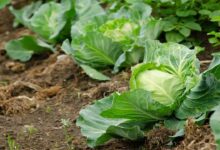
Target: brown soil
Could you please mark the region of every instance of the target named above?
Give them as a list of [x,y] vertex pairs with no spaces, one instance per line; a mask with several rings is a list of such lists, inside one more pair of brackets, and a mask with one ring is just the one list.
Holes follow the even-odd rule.
[[186,134],[184,140],[179,144],[175,150],[202,150],[211,150],[216,149],[215,141],[213,135],[211,134],[211,130],[209,126],[207,125],[200,126],[193,124],[195,123],[191,120],[188,120],[188,122],[185,129]]
[[[39,59],[39,56],[34,59],[30,62],[24,64],[19,62],[13,61],[7,58],[3,55],[1,56],[0,71],[0,112],[1,116],[0,123],[0,144],[4,150],[7,146],[7,136],[9,135],[15,138],[17,143],[21,146],[21,149],[67,149],[68,144],[65,138],[64,129],[62,128],[61,119],[70,119],[72,126],[68,130],[68,134],[74,139],[71,140],[71,144],[81,149],[86,148],[85,139],[81,137],[79,130],[74,124],[80,109],[94,100],[102,97],[114,91],[123,91],[127,89],[128,85],[129,73],[123,72],[113,77],[112,76],[112,81],[102,83],[89,79],[82,71],[82,70],[75,65],[71,58],[59,52]],[[25,128],[28,126],[32,126],[38,131],[32,135]]]
[[[128,89],[128,82],[130,75],[130,71],[124,71],[116,75],[112,75],[112,81],[102,82],[95,81],[86,76],[84,72],[73,62],[73,60],[59,51],[53,54],[47,54],[34,56],[32,60],[26,63],[10,60],[5,54],[4,50],[4,45],[8,40],[16,38],[26,34],[32,34],[29,30],[23,28],[15,29],[11,28],[11,19],[3,24],[0,22],[0,150],[9,149],[10,138],[15,141],[21,150],[54,150],[89,149],[86,145],[86,139],[82,136],[78,127],[76,127],[75,122],[80,109],[91,103],[93,101],[108,95],[114,91],[124,91]],[[206,125],[199,127],[190,120],[186,127],[186,135],[184,139],[178,143],[175,147],[171,148],[167,146],[169,137],[175,133],[162,127],[157,128],[146,134],[146,138],[144,141],[134,142],[122,140],[114,140],[96,149],[105,150],[137,150],[141,149],[154,150],[177,149],[178,150],[197,150],[201,149],[208,150],[215,149],[214,139],[210,131],[210,127]],[[69,120],[71,125],[65,129],[62,125],[61,119]],[[210,52],[200,56],[202,60],[206,60],[210,58]],[[12,18],[9,13],[4,13],[4,17]]]

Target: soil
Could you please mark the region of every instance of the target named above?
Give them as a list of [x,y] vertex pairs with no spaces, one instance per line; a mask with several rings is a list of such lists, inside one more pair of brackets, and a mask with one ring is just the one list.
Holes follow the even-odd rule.
[[[86,144],[86,139],[81,134],[79,128],[74,125],[80,109],[91,103],[95,100],[103,97],[115,91],[121,92],[128,89],[128,83],[130,76],[130,70],[123,71],[116,75],[111,75],[112,81],[100,82],[90,79],[74,62],[70,57],[62,53],[58,46],[58,51],[52,54],[35,55],[30,62],[24,63],[12,60],[6,56],[4,49],[4,44],[9,40],[28,34],[32,34],[28,29],[22,28],[12,29],[12,17],[6,8],[0,12],[5,17],[0,17],[0,150],[9,149],[9,143],[14,142],[22,150],[52,150],[89,149]],[[168,146],[168,138],[175,133],[161,126],[154,129],[150,132],[146,133],[146,137],[143,141],[133,142],[121,139],[113,140],[103,146],[96,148],[100,150],[139,150],[143,149],[152,150],[165,150],[169,149],[182,150],[210,150],[215,149],[214,138],[208,125],[197,126],[190,119],[185,128],[186,134],[184,138],[180,140],[172,147]],[[214,50],[208,45],[207,50],[198,57],[204,62],[203,69],[207,66],[211,57],[210,53]],[[71,126],[64,128],[63,126],[62,121],[68,121]],[[8,18],[8,21],[2,23],[1,18]],[[107,75],[110,72],[106,70]]]

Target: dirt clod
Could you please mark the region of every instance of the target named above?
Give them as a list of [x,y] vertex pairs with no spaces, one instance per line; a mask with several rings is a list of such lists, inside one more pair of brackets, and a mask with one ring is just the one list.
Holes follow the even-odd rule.
[[152,130],[148,133],[147,134],[147,138],[145,143],[145,147],[149,149],[147,150],[153,150],[158,149],[156,150],[161,150],[166,148],[169,141],[169,136],[173,135],[174,133],[174,132],[170,130],[163,127],[158,127],[160,128],[156,128]]
[[5,67],[6,71],[11,71],[16,73],[17,72],[21,72],[25,70],[25,64],[24,63],[16,62],[8,61],[10,62],[6,62],[5,65]]

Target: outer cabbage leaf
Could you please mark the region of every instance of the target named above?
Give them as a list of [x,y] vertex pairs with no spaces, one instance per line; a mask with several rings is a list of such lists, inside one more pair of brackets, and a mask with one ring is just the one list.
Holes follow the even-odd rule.
[[102,116],[110,118],[123,118],[129,119],[135,121],[142,121],[146,123],[149,122],[154,122],[165,119],[165,117],[171,115],[172,111],[170,108],[164,105],[159,103],[153,99],[153,97],[151,93],[141,89],[137,89],[135,90],[123,93],[121,95],[114,97],[112,106],[101,114]]
[[129,67],[142,61],[143,59],[144,52],[144,48],[135,44],[132,46],[127,50],[120,55],[116,62],[114,66],[114,70],[113,71],[114,73],[118,72],[121,67],[125,67],[129,66]]
[[107,76],[98,71],[93,68],[89,67],[91,66],[83,65],[81,63],[80,67],[84,70],[87,75],[93,79],[99,80],[102,81],[110,80],[111,79]]
[[167,128],[171,130],[176,130],[177,131],[183,129],[184,129],[184,128],[186,121],[187,120],[179,120],[175,118],[170,118],[166,120],[164,120],[164,126]]
[[72,41],[72,54],[75,60],[80,63],[83,64],[96,68],[102,68],[110,66],[114,66],[115,63],[118,58],[122,53],[123,52],[121,46],[110,39],[104,36],[100,33],[96,32],[89,32],[84,36],[79,38]]
[[[109,80],[111,79],[107,76],[103,74],[97,70],[87,65],[81,64],[79,64],[82,69],[84,70],[87,75],[93,79],[99,80],[102,81]],[[71,46],[71,45],[68,39],[64,41],[61,47],[61,48],[66,54],[71,56],[74,60],[74,51]]]
[[174,110],[179,104],[183,98],[185,89],[185,85],[177,75],[166,71],[170,69],[166,66],[156,66],[156,64],[152,63],[148,63],[146,64],[140,64],[133,68],[132,71],[132,76],[130,80],[130,88],[133,89],[143,89],[147,91],[151,92],[152,96],[153,99],[159,103],[170,107]]
[[72,56],[70,57],[74,58],[73,53],[73,49],[72,49],[70,41],[67,39],[62,43],[61,49],[66,53],[66,54]]
[[111,119],[105,118],[100,115],[103,111],[111,107],[112,103],[112,99],[118,94],[113,94],[112,96],[104,98],[100,100],[95,102],[95,104],[91,105],[84,109],[80,111],[80,115],[78,119],[77,120],[77,126],[81,127],[81,131],[83,135],[87,137],[88,146],[93,147],[103,144],[109,140],[114,137],[118,137],[118,136],[127,138],[131,140],[134,140],[139,138],[143,138],[144,135],[139,126],[138,123],[129,123],[129,119]]
[[210,119],[210,124],[212,131],[213,135],[214,133],[216,143],[217,145],[217,149],[219,150],[220,148],[220,127],[219,129],[220,123],[220,116],[219,118],[220,114],[220,106],[218,106],[216,110],[212,115]]
[[61,3],[51,2],[46,3],[41,6],[33,15],[33,16],[30,20],[30,28],[39,35],[46,40],[53,42],[57,41],[60,39],[62,40],[63,38],[68,36],[70,35],[69,31],[71,27],[72,23],[73,20],[76,14],[75,11],[75,4],[73,0],[63,0]]
[[76,18],[75,1],[76,0],[62,0],[61,3],[61,7],[62,11],[60,13],[58,17],[59,26],[57,27],[56,32],[55,32],[50,36],[50,40],[51,39],[59,38],[57,40],[63,41],[65,37],[70,37],[70,33],[71,27],[74,22]]
[[97,1],[98,0],[76,0],[76,11],[79,19],[82,20],[87,20],[99,15],[103,15],[105,13],[103,9],[99,4]]
[[75,16],[76,16],[75,9],[75,1],[73,0],[62,0],[61,3],[51,2],[53,1],[44,4],[40,1],[31,4],[19,10],[17,10],[12,7],[10,7],[10,11],[15,15],[15,18],[17,22],[22,24],[38,34],[39,35],[44,39],[50,42],[55,42],[61,40],[66,37],[70,36],[69,30],[70,30],[73,21]]
[[211,110],[213,108],[219,104],[220,104],[220,82],[219,78],[220,68],[220,57],[219,53],[218,53],[214,55],[214,58],[211,64],[207,70],[201,75],[201,78],[194,88],[192,88],[186,98],[176,112],[176,117],[183,119],[201,114]]
[[147,19],[149,20],[141,26],[140,35],[139,39],[143,41],[150,40],[156,40],[162,31],[163,27],[163,22],[161,20],[157,20],[153,18],[149,18],[151,19]]
[[137,21],[141,24],[151,15],[152,11],[152,10],[151,6],[145,3],[139,1],[139,2],[132,3],[132,4],[129,8],[130,17],[132,20],[136,20]]
[[83,33],[84,33],[84,27],[89,23],[97,22],[97,20],[92,20],[97,17],[98,17],[99,22],[101,19],[102,21],[105,20],[105,17],[100,17],[98,16],[103,16],[105,15],[105,11],[104,10],[99,4],[97,1],[98,0],[76,0],[76,7],[77,20],[75,24],[74,23],[71,29],[71,35],[73,39],[77,36]]
[[220,53],[218,52],[219,53],[214,53],[212,54],[214,57],[210,65],[209,64],[209,68],[205,71],[205,73],[208,72],[206,73],[211,72],[213,75],[214,73],[214,75],[219,81],[220,77]]
[[31,19],[31,27],[33,31],[37,33],[42,37],[45,39],[50,40],[51,35],[53,35],[58,29],[60,24],[63,24],[59,22],[58,23],[58,18],[59,14],[62,10],[62,8],[60,4],[54,2],[50,2],[43,5],[36,11]]
[[42,2],[40,1],[36,1],[38,2],[33,2],[29,5],[26,6],[21,9],[18,10],[13,8],[12,6],[10,7],[9,8],[11,12],[15,17],[15,19],[16,23],[20,23],[24,25],[25,26],[30,28],[30,20],[33,15],[35,11],[37,11],[42,4]]
[[147,19],[148,18],[150,17],[152,10],[151,6],[145,3],[138,1],[137,1],[133,3],[127,7],[122,7],[116,12],[115,13],[111,13],[109,14],[111,18],[127,18],[134,21],[139,24],[142,25]]
[[7,54],[13,59],[22,61],[26,61],[30,60],[33,54],[36,54],[41,53],[47,51],[52,51],[54,50],[52,46],[46,43],[31,36],[25,36],[23,37],[18,39],[12,40],[7,43],[5,47]]

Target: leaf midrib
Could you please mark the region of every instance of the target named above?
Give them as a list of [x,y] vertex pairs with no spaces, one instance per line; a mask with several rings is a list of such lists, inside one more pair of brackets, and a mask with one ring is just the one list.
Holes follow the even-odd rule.
[[114,61],[101,52],[102,50],[94,48],[93,46],[88,44],[87,42],[86,45],[86,46],[94,51],[99,55],[104,58],[105,58],[106,61],[111,64],[114,64]]

